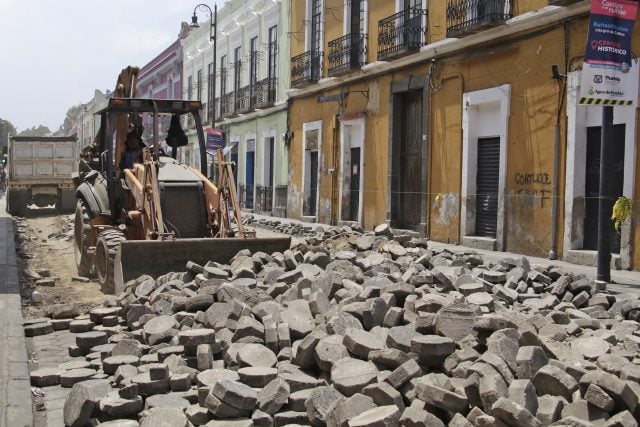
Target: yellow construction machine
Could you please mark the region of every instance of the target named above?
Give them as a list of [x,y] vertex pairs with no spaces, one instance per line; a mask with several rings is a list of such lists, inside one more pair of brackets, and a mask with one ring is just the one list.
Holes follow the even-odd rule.
[[[74,243],[77,268],[80,275],[96,274],[104,293],[120,293],[126,282],[145,274],[155,277],[171,272],[183,272],[188,261],[203,264],[209,261],[227,263],[239,250],[282,252],[290,246],[291,237],[273,238],[257,238],[255,232],[244,229],[240,213],[231,163],[226,160],[221,150],[216,151],[217,181],[214,185],[207,177],[207,152],[200,115],[202,103],[194,100],[161,100],[136,98],[135,89],[138,71],[137,67],[127,67],[119,76],[115,96],[109,99],[106,108],[99,112],[101,127],[92,147],[83,151],[81,162],[81,173],[77,180]],[[178,148],[187,141],[180,127],[181,117],[190,115],[197,133],[200,166],[199,170],[176,161]],[[144,132],[142,116],[151,118],[151,136],[133,161],[126,162],[128,138],[141,140]],[[161,117],[171,118],[172,123],[166,143],[173,149],[168,156],[161,148],[158,132]]]

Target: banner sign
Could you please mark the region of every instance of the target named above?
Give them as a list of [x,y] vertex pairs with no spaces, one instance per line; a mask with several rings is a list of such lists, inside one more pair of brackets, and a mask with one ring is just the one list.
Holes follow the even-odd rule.
[[631,43],[631,37],[637,13],[638,3],[634,0],[592,0],[588,36],[581,81],[580,105],[606,105],[629,106],[636,104],[638,90],[639,66],[637,60],[632,60]]
[[208,153],[214,155],[217,150],[224,148],[224,135],[221,130],[213,129],[207,129],[206,149]]

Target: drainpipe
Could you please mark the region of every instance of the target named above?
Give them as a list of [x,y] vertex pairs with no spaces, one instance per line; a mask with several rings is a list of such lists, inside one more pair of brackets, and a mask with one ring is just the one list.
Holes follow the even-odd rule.
[[555,123],[554,132],[554,149],[553,176],[552,199],[551,230],[551,247],[549,253],[549,260],[557,260],[557,246],[556,242],[557,238],[557,222],[558,202],[559,172],[559,163],[560,131],[560,125],[559,120]]

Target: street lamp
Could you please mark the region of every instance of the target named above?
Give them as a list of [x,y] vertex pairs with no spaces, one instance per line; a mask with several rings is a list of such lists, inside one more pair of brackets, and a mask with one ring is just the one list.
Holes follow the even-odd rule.
[[213,44],[213,65],[212,76],[210,76],[209,87],[209,101],[211,120],[211,129],[215,131],[216,103],[215,97],[216,91],[216,66],[217,44],[217,39],[216,35],[217,29],[217,5],[214,4],[214,10],[212,11],[210,7],[204,3],[202,4],[198,4],[194,9],[191,21],[191,28],[199,28],[198,18],[196,12],[199,11],[208,11],[210,19],[210,40]]

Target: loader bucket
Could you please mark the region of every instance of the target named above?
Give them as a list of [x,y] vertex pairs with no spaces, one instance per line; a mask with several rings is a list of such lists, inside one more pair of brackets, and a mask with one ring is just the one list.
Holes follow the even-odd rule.
[[247,249],[252,253],[261,251],[266,253],[283,252],[290,248],[291,237],[280,237],[276,238],[257,238],[253,239],[233,238],[204,238],[182,239],[170,241],[132,240],[121,242],[120,249],[116,254],[114,266],[115,286],[116,296],[123,291],[125,282],[146,274],[155,278],[170,272],[184,272],[186,263],[190,261],[203,265],[210,261],[222,263],[228,263],[240,250]]

